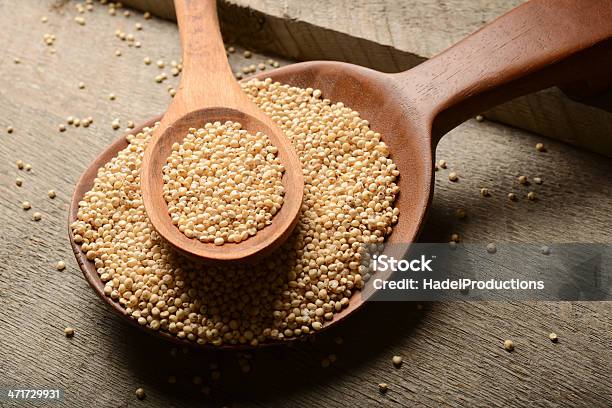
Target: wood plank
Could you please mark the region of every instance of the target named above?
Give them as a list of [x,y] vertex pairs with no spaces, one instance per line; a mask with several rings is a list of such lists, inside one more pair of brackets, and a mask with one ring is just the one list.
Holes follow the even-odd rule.
[[[75,181],[90,161],[120,133],[111,130],[112,119],[141,121],[163,110],[170,100],[165,85],[155,84],[154,77],[162,70],[142,63],[144,56],[167,61],[180,57],[176,25],[155,19],[145,22],[140,15],[110,17],[100,5],[85,15],[86,26],[75,24],[73,1],[57,8],[53,0],[25,0],[18,2],[0,2],[0,24],[12,37],[0,40],[4,50],[0,65],[0,272],[0,301],[5,308],[0,315],[0,387],[56,386],[66,389],[66,401],[56,406],[79,407],[113,406],[190,407],[401,406],[571,406],[596,407],[612,405],[612,387],[609,381],[612,309],[610,302],[531,302],[433,303],[420,310],[413,304],[372,304],[349,321],[313,342],[286,348],[262,349],[252,353],[251,374],[241,374],[235,353],[193,351],[172,353],[171,345],[137,331],[115,317],[86,284],[73,258],[67,237],[67,207]],[[535,152],[534,145],[542,137],[492,123],[471,121],[454,130],[441,143],[436,154],[449,162],[449,169],[437,173],[436,192],[422,241],[447,241],[452,232],[459,232],[466,242],[611,242],[610,219],[610,160],[551,140],[546,153]],[[528,202],[523,197],[526,190],[515,183],[518,173],[545,180],[537,187],[540,201]],[[58,133],[56,126],[68,116],[92,116],[95,124]],[[113,35],[116,28],[134,34],[143,45],[132,49]],[[231,57],[235,68],[269,58],[258,54],[246,61],[237,54]],[[214,390],[209,398],[192,381],[195,374]],[[208,366],[212,361],[220,364],[222,379],[213,382]],[[41,41],[45,32],[56,35],[55,54]],[[505,338],[514,339],[517,351],[508,354],[500,347]],[[324,370],[319,361],[333,352],[339,361]],[[468,209],[468,218],[461,222],[452,215],[459,206]],[[148,393],[145,402],[138,402],[133,391],[142,385]],[[504,196],[510,190],[518,192],[522,200],[512,205]],[[405,359],[401,369],[392,368],[391,357],[397,353]],[[30,173],[16,169],[17,159],[33,164]],[[65,339],[62,329],[69,325],[76,328],[75,338]],[[450,170],[458,171],[462,180],[453,184],[446,179]],[[478,194],[480,186],[490,187],[493,196],[485,199]],[[559,333],[560,342],[554,345],[547,338],[549,330]],[[390,391],[381,396],[376,384],[388,382]],[[59,259],[69,265],[62,273],[53,267]],[[34,208],[26,213],[19,205],[26,199]],[[32,210],[44,215],[40,222],[31,221]],[[53,201],[46,195],[49,188],[58,191]],[[169,375],[177,376],[177,385],[166,382]],[[16,176],[25,180],[21,188],[15,185]],[[134,29],[136,22],[144,23],[143,32]],[[334,342],[336,335],[345,339],[341,346]],[[44,14],[50,18],[46,25],[39,20]],[[107,99],[110,92],[117,94],[115,102]],[[4,130],[9,124],[15,129],[11,135]],[[81,80],[87,87],[78,89]]]
[[[225,0],[220,3],[220,15],[226,38],[252,48],[302,61],[324,59],[345,61],[387,72],[396,72],[405,70],[440,52],[478,29],[485,23],[522,3],[525,0],[462,0],[415,2],[396,0],[341,0],[332,2],[320,0],[306,2],[286,0]],[[601,109],[571,100],[555,87],[516,99],[486,112],[487,118],[569,143],[612,157],[612,114]],[[125,0],[125,4],[144,10],[149,10],[164,18],[173,19],[172,0]],[[604,99],[612,104],[612,92]]]

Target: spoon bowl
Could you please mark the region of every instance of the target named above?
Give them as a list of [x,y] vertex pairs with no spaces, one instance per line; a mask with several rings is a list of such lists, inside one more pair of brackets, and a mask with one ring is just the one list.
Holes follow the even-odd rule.
[[[256,75],[257,79],[270,78],[281,83],[304,88],[309,87],[321,90],[324,97],[334,102],[341,102],[359,112],[361,117],[369,121],[372,129],[379,132],[400,172],[397,182],[400,188],[395,204],[400,210],[399,220],[386,242],[392,244],[408,244],[415,242],[423,225],[433,192],[435,147],[445,133],[468,118],[493,106],[523,94],[556,85],[576,87],[589,83],[605,83],[612,68],[612,25],[612,4],[606,0],[586,0],[578,4],[569,0],[533,0],[506,14],[443,53],[403,73],[389,74],[346,63],[321,61],[298,63]],[[79,180],[71,205],[70,222],[76,220],[78,203],[93,184],[97,169],[128,144],[122,137],[100,155]],[[142,327],[125,315],[122,306],[103,294],[103,285],[92,262],[88,261],[69,232],[74,251],[87,280],[103,300],[138,327]],[[323,326],[324,331],[351,315],[368,301],[363,291],[352,294],[349,305]],[[193,344],[162,332],[146,331],[186,344]],[[388,279],[391,272],[379,273],[377,277]],[[292,342],[292,337],[268,344]],[[157,117],[148,122],[149,126],[161,118]],[[228,345],[224,348],[242,348],[246,347]],[[388,245],[389,252],[398,246]]]
[[[217,265],[221,263],[228,264],[246,262],[255,262],[268,255],[284,242],[290,235],[297,223],[303,195],[303,177],[299,160],[290,146],[280,140],[284,135],[271,128],[269,124],[245,112],[229,108],[213,108],[193,111],[176,120],[148,145],[147,150],[157,152],[150,159],[148,166],[142,170],[149,172],[149,177],[141,176],[141,188],[148,197],[147,214],[156,231],[172,245],[183,253],[200,259],[204,262]],[[285,171],[282,178],[286,199],[270,225],[258,231],[255,235],[240,243],[226,243],[220,246],[213,243],[204,243],[186,236],[172,222],[163,193],[163,179],[153,174],[162,174],[162,169],[171,153],[173,144],[182,142],[190,128],[197,128],[207,123],[217,121],[223,122],[230,121],[241,123],[243,127],[251,132],[261,132],[267,135],[273,145],[278,148],[278,156],[283,164],[299,171]],[[152,212],[151,208],[160,209]]]

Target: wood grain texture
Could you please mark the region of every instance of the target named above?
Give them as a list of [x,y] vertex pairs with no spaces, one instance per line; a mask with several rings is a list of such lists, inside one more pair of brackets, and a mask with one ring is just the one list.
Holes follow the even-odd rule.
[[[66,221],[69,198],[78,177],[94,157],[118,135],[109,124],[114,119],[141,121],[163,111],[170,100],[165,87],[153,81],[160,69],[142,64],[143,57],[168,60],[180,58],[177,26],[158,20],[144,21],[138,15],[110,17],[102,6],[85,15],[86,26],[75,24],[73,3],[57,9],[52,1],[25,0],[18,2],[0,2],[0,23],[12,37],[0,39],[3,49],[0,71],[0,299],[5,309],[0,317],[0,386],[58,386],[66,389],[65,407],[177,407],[414,406],[483,406],[558,406],[603,407],[612,405],[610,341],[612,314],[611,302],[451,303],[426,305],[422,311],[410,304],[373,304],[314,343],[253,353],[250,374],[240,374],[235,352],[179,352],[173,358],[170,344],[139,332],[116,318],[89,288],[78,269],[67,240]],[[533,147],[542,137],[491,123],[467,122],[440,141],[436,156],[449,162],[449,169],[437,172],[435,196],[422,238],[424,242],[447,241],[452,232],[458,232],[466,242],[612,242],[609,210],[612,205],[609,160],[556,142],[546,142],[549,151],[539,154]],[[94,125],[59,133],[56,126],[68,116],[94,116]],[[519,174],[543,177],[544,184],[530,186],[541,198],[533,203],[524,199],[527,189],[515,180]],[[142,49],[129,48],[113,35],[116,27],[134,33],[143,44]],[[205,384],[213,388],[212,397],[205,397],[192,382],[193,375],[201,375]],[[41,40],[45,32],[57,35],[55,56]],[[232,54],[234,69],[267,57],[256,55],[248,62]],[[339,359],[328,369],[321,368],[320,360],[332,353]],[[220,363],[221,380],[212,381],[209,363]],[[514,339],[517,351],[509,354],[502,349],[503,339]],[[18,159],[33,164],[32,172],[18,171],[14,163]],[[145,402],[138,401],[132,392],[141,385],[148,392]],[[401,369],[392,368],[391,357],[397,353],[405,359]],[[468,218],[458,221],[453,214],[457,207],[467,208]],[[67,324],[76,328],[76,336],[69,341],[62,333]],[[449,170],[457,171],[462,179],[456,184],[447,180]],[[389,383],[390,389],[384,397],[376,389],[379,382]],[[554,345],[546,338],[550,330],[559,334],[560,342]],[[30,220],[32,211],[40,211],[44,217],[38,224]],[[24,199],[33,203],[33,209],[25,213],[19,205]],[[53,268],[60,258],[69,265],[62,273]],[[521,199],[513,204],[504,196],[514,190]],[[492,197],[481,198],[480,187],[489,187]],[[45,196],[49,188],[58,191],[55,201]],[[145,23],[143,32],[134,31],[135,22]],[[178,377],[175,386],[167,383],[170,374]],[[15,185],[16,176],[25,179],[21,189]],[[46,26],[38,21],[43,14],[50,18]],[[333,342],[335,336],[344,338],[343,346]],[[12,135],[5,132],[7,124],[16,128]],[[77,88],[78,81],[86,82],[84,91]],[[116,101],[108,101],[110,91],[117,95]],[[121,57],[113,56],[116,49],[124,51]],[[23,62],[13,65],[14,56]]]
[[[331,2],[320,0],[305,2],[290,0],[226,0],[220,3],[220,18],[226,38],[253,48],[299,60],[337,60],[349,62],[387,72],[396,72],[408,69],[435,55],[523,1],[479,0],[424,1],[410,2],[399,0],[343,0]],[[601,109],[571,100],[555,87],[515,99],[484,113],[490,119],[592,150],[612,157],[612,114]],[[128,0],[124,3],[170,19],[174,18],[172,0]],[[602,104],[609,106],[612,95],[607,93]]]

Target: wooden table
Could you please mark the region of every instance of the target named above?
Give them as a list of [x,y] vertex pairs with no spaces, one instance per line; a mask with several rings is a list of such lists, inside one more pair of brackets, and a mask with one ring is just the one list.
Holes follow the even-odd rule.
[[[347,322],[312,342],[289,348],[268,348],[251,353],[251,373],[241,374],[235,353],[172,349],[172,345],[134,329],[111,313],[88,286],[73,258],[67,238],[67,207],[76,179],[95,155],[121,133],[110,128],[112,119],[139,122],[164,110],[170,99],[165,86],[177,83],[177,77],[158,85],[153,78],[161,71],[154,63],[180,58],[176,26],[160,20],[145,21],[140,14],[109,16],[105,7],[96,4],[93,12],[84,14],[86,25],[76,24],[74,3],[26,0],[18,2],[0,2],[0,23],[3,28],[0,85],[0,261],[0,387],[61,387],[66,393],[64,407],[315,406],[483,406],[569,406],[602,407],[612,405],[611,302],[493,302],[413,304],[371,304]],[[457,183],[448,182],[448,170],[438,172],[432,209],[421,241],[446,242],[454,231],[466,242],[611,242],[611,160],[501,125],[472,121],[457,128],[442,141],[437,152],[462,179]],[[543,177],[536,202],[527,201],[515,178],[520,174]],[[60,132],[56,128],[70,116],[95,118],[93,125]],[[113,34],[117,28],[134,34],[143,47],[131,48]],[[257,54],[245,61],[239,48],[231,58],[236,69],[269,57]],[[213,392],[207,397],[191,379],[200,375]],[[211,380],[209,364],[220,364],[221,380]],[[517,348],[512,354],[502,350],[503,339],[513,339]],[[321,367],[321,359],[335,353],[337,361],[328,368]],[[458,206],[468,210],[467,220],[457,220],[453,215]],[[391,356],[400,354],[405,361],[400,369],[392,367]],[[53,48],[43,43],[45,32],[58,37]],[[137,400],[133,390],[142,386],[148,395],[144,401]],[[76,336],[68,340],[62,331],[67,325],[76,328]],[[17,170],[16,159],[32,164],[32,171]],[[510,204],[505,195],[510,191],[518,192],[520,200]],[[533,145],[544,141],[549,151],[538,154]],[[547,337],[551,330],[559,334],[559,344],[553,344]],[[489,187],[493,196],[484,199],[479,193],[481,187]],[[57,271],[54,266],[59,259],[67,262],[67,270]],[[20,208],[23,200],[31,201],[33,209],[26,212]],[[381,381],[390,385],[385,396],[377,390]],[[41,211],[43,218],[38,223],[31,220],[32,212]],[[147,67],[142,60],[147,55],[155,61]],[[57,190],[53,201],[46,196],[49,189]],[[17,176],[24,180],[22,188],[15,185]],[[168,384],[168,376],[176,376],[176,384]],[[138,21],[145,27],[141,32],[134,28]],[[9,124],[15,128],[10,135],[4,130]],[[108,99],[109,92],[117,95],[115,102]],[[50,20],[45,24],[39,20],[45,14]]]

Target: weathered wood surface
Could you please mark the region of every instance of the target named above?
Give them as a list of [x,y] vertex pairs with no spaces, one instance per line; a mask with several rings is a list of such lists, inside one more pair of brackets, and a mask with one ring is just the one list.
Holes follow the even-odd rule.
[[[98,300],[79,272],[68,245],[66,220],[69,198],[80,172],[117,134],[109,125],[114,118],[139,122],[163,110],[170,100],[165,87],[153,81],[160,69],[142,64],[144,56],[167,61],[179,58],[178,36],[174,24],[157,20],[145,21],[139,15],[110,17],[100,5],[85,15],[86,26],[75,24],[73,2],[55,9],[53,1],[26,0],[18,2],[0,2],[0,23],[4,29],[0,67],[0,299],[0,387],[58,387],[66,389],[65,407],[165,407],[222,406],[235,407],[358,406],[468,406],[472,407],[549,406],[603,407],[612,405],[612,361],[610,356],[612,309],[611,302],[509,303],[433,303],[419,311],[414,304],[373,304],[314,343],[287,348],[264,349],[253,352],[251,374],[241,374],[234,353],[192,351],[172,357],[171,345],[133,329],[115,316]],[[537,153],[533,145],[543,138],[496,124],[468,122],[444,138],[437,151],[462,177],[458,184],[447,181],[448,170],[438,172],[432,209],[422,238],[424,242],[447,241],[452,232],[459,232],[466,242],[612,242],[610,209],[612,205],[609,160],[556,142],[547,142],[548,153]],[[543,177],[537,202],[528,202],[515,180],[518,174]],[[95,124],[58,133],[56,126],[68,116],[93,117]],[[143,46],[139,49],[129,48],[114,36],[115,28],[134,33]],[[203,396],[192,382],[193,375],[201,375],[212,388],[212,397]],[[41,42],[45,32],[57,35],[55,55]],[[219,362],[223,377],[217,382],[210,380],[209,362]],[[339,360],[328,369],[321,368],[320,360],[334,352]],[[468,209],[469,217],[461,222],[452,215],[458,206]],[[506,353],[501,342],[508,337],[516,342],[516,352]],[[33,165],[31,172],[19,171],[14,164],[17,158]],[[397,353],[405,358],[402,368],[394,369],[390,358]],[[141,385],[147,392],[146,401],[137,401],[133,391]],[[520,202],[509,203],[504,196],[511,190],[520,194]],[[62,329],[69,325],[76,328],[75,338],[65,339]],[[388,382],[390,389],[386,396],[378,393],[378,382]],[[489,186],[493,197],[480,198],[479,187]],[[65,260],[69,266],[62,273],[53,267],[58,260]],[[559,344],[552,344],[547,337],[551,330],[559,334]],[[231,59],[236,69],[246,63],[235,54]],[[30,220],[34,210],[44,214],[40,223]],[[19,205],[25,199],[34,207],[27,213]],[[56,189],[58,196],[53,201],[46,196],[48,189]],[[145,24],[142,33],[133,29],[136,22]],[[25,179],[21,189],[15,185],[16,176]],[[40,406],[1,402],[1,406]],[[169,375],[177,376],[177,384],[166,383]],[[333,341],[336,335],[345,339],[341,346]],[[47,25],[39,22],[42,15],[50,17]],[[11,135],[4,130],[8,124],[16,129]],[[117,94],[117,101],[107,99],[110,92]],[[77,88],[79,80],[86,84],[84,91]],[[116,49],[124,51],[121,57],[113,56]],[[265,57],[256,55],[249,64]]]
[[[388,0],[343,0],[330,2],[325,0],[304,1],[290,0],[226,0],[219,2],[222,25],[227,38],[249,47],[299,60],[331,59],[345,61],[388,72],[405,70],[442,51],[488,22],[525,1],[482,0],[420,1]],[[493,120],[583,147],[612,157],[612,113],[571,100],[556,88],[552,88],[516,99],[486,112],[486,116]],[[125,0],[126,4],[153,12],[165,18],[173,19],[172,0]],[[612,92],[605,99],[612,105]]]

